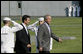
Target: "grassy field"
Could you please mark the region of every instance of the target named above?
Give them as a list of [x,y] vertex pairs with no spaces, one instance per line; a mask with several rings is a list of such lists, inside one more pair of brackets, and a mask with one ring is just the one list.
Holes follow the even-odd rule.
[[[65,40],[64,38],[62,43],[56,42],[58,41],[53,40],[53,49],[49,52],[54,53],[82,53],[82,17],[55,17],[54,19],[53,17],[51,24],[51,28],[54,34],[55,34],[59,37],[68,37],[66,36],[71,37],[73,36],[77,38],[73,40]],[[35,42],[32,42],[32,53],[36,53],[36,51]],[[31,24],[37,20],[38,19],[31,19],[30,25]],[[31,36],[34,36],[36,34],[34,32],[30,31]],[[18,24],[19,23],[21,22],[17,20]],[[3,26],[3,24],[0,25]]]

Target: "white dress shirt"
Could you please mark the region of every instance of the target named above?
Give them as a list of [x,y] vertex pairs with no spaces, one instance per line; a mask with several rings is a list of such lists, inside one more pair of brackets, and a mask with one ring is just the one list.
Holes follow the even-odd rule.
[[22,23],[27,33],[28,35],[28,31],[26,25],[23,23]]

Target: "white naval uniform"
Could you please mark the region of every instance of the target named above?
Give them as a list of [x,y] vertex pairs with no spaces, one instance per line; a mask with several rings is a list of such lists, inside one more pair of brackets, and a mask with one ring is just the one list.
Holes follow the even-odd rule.
[[69,9],[69,16],[71,17],[72,10],[72,6],[70,6]]
[[77,16],[80,16],[80,6],[77,6]]
[[76,14],[76,6],[73,6],[73,15],[75,18]]
[[14,53],[14,44],[15,46],[14,39],[14,32],[18,31],[24,28],[19,24],[13,21],[12,21],[14,25],[14,27],[10,28],[12,27],[6,26],[6,25],[1,28],[1,53]]
[[[27,29],[29,29],[33,31],[34,33],[35,31],[35,35],[36,43],[36,47],[38,46],[37,42],[37,38],[38,26],[35,25],[39,22],[38,21],[28,26]],[[38,53],[38,49],[36,48],[36,53]]]

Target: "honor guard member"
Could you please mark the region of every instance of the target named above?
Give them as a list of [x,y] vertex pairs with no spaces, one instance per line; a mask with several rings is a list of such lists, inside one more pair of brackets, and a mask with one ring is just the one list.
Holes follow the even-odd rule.
[[77,9],[77,15],[79,18],[80,14],[80,6],[78,4]]
[[[14,53],[14,32],[18,31],[24,28],[19,24],[14,21],[12,21],[9,17],[5,17],[3,20],[4,25],[1,29],[1,53]],[[11,28],[10,25],[11,21],[13,23],[14,27]]]
[[36,53],[39,53],[38,49],[37,46],[38,48],[37,36],[38,28],[37,23],[39,23],[39,25],[44,23],[44,19],[45,18],[41,17],[37,19],[39,20],[34,23],[28,26],[28,30],[29,29],[34,32],[35,32],[36,44]]
[[71,17],[72,13],[71,15],[72,11],[72,6],[69,6],[69,17]]
[[76,15],[76,5],[74,3],[73,8],[73,17],[77,16]]

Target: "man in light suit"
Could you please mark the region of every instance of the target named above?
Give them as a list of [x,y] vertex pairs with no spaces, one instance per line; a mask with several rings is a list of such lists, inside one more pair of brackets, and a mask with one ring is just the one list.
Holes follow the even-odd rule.
[[46,15],[44,18],[45,22],[39,26],[37,36],[38,41],[38,45],[39,53],[50,53],[50,39],[51,37],[57,41],[60,42],[62,42],[62,39],[54,35],[51,30],[49,25],[51,21],[51,16],[50,15]]
[[30,16],[26,15],[25,14],[22,18],[22,22],[24,23],[20,24],[23,26],[23,29],[19,31],[16,32],[16,37],[15,50],[16,53],[31,53],[31,48],[30,35],[28,30],[27,29],[27,24],[29,24],[30,20]]

